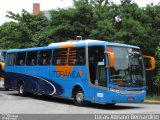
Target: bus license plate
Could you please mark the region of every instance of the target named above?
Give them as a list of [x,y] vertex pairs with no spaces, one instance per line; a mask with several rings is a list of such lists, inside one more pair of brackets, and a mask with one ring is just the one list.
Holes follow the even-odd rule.
[[132,97],[130,97],[129,96],[128,101],[132,101],[136,99]]

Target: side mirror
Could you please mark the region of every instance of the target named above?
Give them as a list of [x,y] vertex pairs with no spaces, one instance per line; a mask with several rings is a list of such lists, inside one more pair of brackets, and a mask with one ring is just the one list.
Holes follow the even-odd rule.
[[149,61],[150,67],[151,68],[146,68],[146,71],[151,71],[155,69],[155,61],[154,57],[148,56],[144,56],[143,55],[144,59],[148,59],[150,62]]
[[115,59],[114,53],[112,52],[105,51],[104,53],[108,55],[109,61],[109,67],[114,67],[114,63]]

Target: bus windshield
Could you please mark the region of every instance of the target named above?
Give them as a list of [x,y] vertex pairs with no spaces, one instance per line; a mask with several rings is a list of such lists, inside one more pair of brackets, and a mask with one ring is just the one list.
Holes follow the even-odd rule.
[[110,83],[113,84],[125,87],[135,87],[144,86],[145,84],[144,69],[143,62],[140,50],[135,48],[131,48],[123,47],[111,46],[113,47],[108,47],[108,50],[113,51],[115,55],[115,64],[114,68],[111,68],[110,71]]

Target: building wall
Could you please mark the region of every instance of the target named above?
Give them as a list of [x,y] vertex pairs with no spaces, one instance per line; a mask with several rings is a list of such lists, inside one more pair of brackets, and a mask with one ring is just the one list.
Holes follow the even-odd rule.
[[38,15],[40,12],[40,4],[38,3],[33,3],[33,15]]

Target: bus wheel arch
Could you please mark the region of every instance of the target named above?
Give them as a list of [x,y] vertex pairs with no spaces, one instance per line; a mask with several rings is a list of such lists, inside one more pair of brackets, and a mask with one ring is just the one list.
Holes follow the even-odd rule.
[[81,106],[86,106],[87,105],[87,101],[84,100],[84,92],[83,88],[79,85],[75,85],[73,88],[72,93],[72,98],[73,98],[76,105]]

